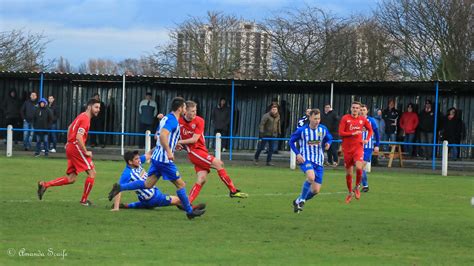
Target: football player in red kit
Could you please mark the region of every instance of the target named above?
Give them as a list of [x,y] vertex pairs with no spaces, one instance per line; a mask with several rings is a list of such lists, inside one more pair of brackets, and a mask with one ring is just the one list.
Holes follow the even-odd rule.
[[195,167],[195,170],[197,174],[197,181],[191,189],[189,197],[190,202],[193,202],[199,194],[202,187],[206,183],[206,178],[211,168],[216,169],[219,176],[222,181],[228,188],[230,197],[246,198],[248,195],[242,192],[236,188],[223,166],[223,162],[208,153],[208,151],[205,145],[204,134],[205,123],[203,118],[196,115],[197,109],[197,104],[192,101],[186,101],[186,114],[179,119],[181,139],[177,143],[188,151],[188,157]]
[[86,144],[91,118],[97,116],[100,110],[100,100],[92,99],[87,102],[87,109],[82,113],[78,115],[68,128],[66,150],[66,155],[68,164],[66,172],[66,176],[59,177],[53,180],[47,182],[43,181],[38,182],[38,188],[37,195],[41,201],[45,192],[49,187],[68,185],[75,182],[78,174],[84,171],[88,174],[84,186],[84,191],[80,203],[85,206],[90,206],[92,203],[88,200],[88,196],[94,184],[96,174],[94,165],[92,161],[92,152],[86,149]]
[[[356,199],[360,199],[360,185],[362,177],[363,165],[363,156],[364,154],[363,145],[366,144],[371,137],[373,132],[370,122],[365,118],[359,115],[361,104],[360,102],[353,102],[351,105],[351,114],[344,115],[341,119],[339,127],[339,134],[342,140],[342,148],[344,156],[344,161],[346,172],[346,182],[349,193],[346,197],[345,203],[350,203],[354,194]],[[356,183],[354,188],[352,188],[352,176],[354,164],[356,168]],[[362,132],[366,130],[368,133],[366,139],[362,139]]]

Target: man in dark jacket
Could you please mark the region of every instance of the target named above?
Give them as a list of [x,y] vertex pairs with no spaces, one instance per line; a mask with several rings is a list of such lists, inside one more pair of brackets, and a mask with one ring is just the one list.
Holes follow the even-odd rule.
[[[324,111],[321,116],[321,124],[327,127],[330,133],[334,139],[338,139],[338,134],[339,118],[335,111],[334,112],[330,104],[326,104],[324,107]],[[334,167],[338,165],[338,148],[339,146],[337,142],[333,142],[330,147],[327,151],[328,160],[328,164],[334,166]]]
[[[144,133],[148,130],[154,133],[153,124],[156,117],[158,113],[157,103],[152,99],[152,92],[147,92],[144,99],[140,102],[139,107],[139,132]],[[144,148],[145,142],[145,138],[140,137],[139,148]]]
[[[95,99],[99,101],[100,101],[100,110],[99,114],[91,119],[90,130],[91,131],[104,131],[105,127],[105,118],[106,108],[104,102],[102,102],[98,93],[95,93],[93,97]],[[105,147],[105,135],[103,134],[90,134],[90,142],[92,147],[98,146],[98,142],[103,148]]]
[[[434,129],[435,113],[432,108],[432,104],[431,100],[426,100],[424,109],[420,112],[419,117],[419,121],[418,128],[420,136],[420,143],[433,143],[433,133]],[[421,146],[422,155],[427,160],[432,157],[432,146]]]
[[[59,107],[56,102],[54,96],[50,95],[48,98],[48,108],[51,112],[53,116],[52,122],[49,129],[53,130],[57,130],[58,128],[59,111]],[[56,152],[57,142],[57,133],[55,132],[50,132],[48,137],[49,143],[50,152],[54,153]]]
[[[465,135],[465,126],[458,111],[455,107],[451,107],[448,111],[447,116],[443,117],[442,121],[440,125],[441,140],[447,140],[449,144],[460,144]],[[459,147],[449,147],[449,151],[452,159],[457,160],[459,157]]]
[[[15,128],[21,128],[21,117],[20,115],[21,103],[18,97],[15,89],[11,89],[8,95],[4,100],[2,104],[4,111],[6,125],[12,125],[14,129]],[[18,131],[13,131],[13,140],[14,140],[16,144],[20,138],[20,132]]]
[[393,99],[389,99],[388,106],[383,112],[382,115],[383,120],[384,118],[385,124],[385,136],[386,136],[385,140],[395,142],[396,140],[398,121],[400,115],[399,111],[395,108],[395,102]]
[[[213,121],[214,125],[214,134],[221,133],[222,136],[229,136],[230,126],[230,113],[231,111],[229,106],[227,106],[227,103],[225,98],[220,98],[218,105],[213,109],[212,114],[211,120]],[[222,139],[222,151],[225,151],[228,147],[228,139]]]
[[[35,114],[33,120],[33,126],[35,130],[46,130],[50,129],[51,124],[53,120],[53,115],[47,106],[48,104],[47,99],[41,98],[38,104],[38,108],[35,110]],[[36,149],[35,156],[38,157],[42,148],[40,147],[43,142],[43,148],[45,156],[48,156],[49,147],[48,144],[48,133],[46,132],[37,131],[35,134],[36,140]]]
[[30,93],[30,99],[26,100],[23,104],[21,108],[20,114],[23,121],[23,126],[24,132],[23,139],[23,143],[25,151],[30,149],[31,148],[31,144],[33,137],[33,131],[29,131],[29,130],[34,129],[33,124],[33,120],[36,112],[38,96],[36,92],[34,92],[34,91]]

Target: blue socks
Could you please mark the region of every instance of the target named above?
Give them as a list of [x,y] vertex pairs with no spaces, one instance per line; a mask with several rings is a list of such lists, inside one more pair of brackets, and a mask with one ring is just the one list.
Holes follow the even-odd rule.
[[145,208],[145,205],[141,202],[134,202],[129,204],[128,204],[127,208],[134,209]]
[[362,185],[363,187],[367,187],[368,185],[368,179],[367,174],[365,170],[363,170],[362,179]]
[[301,195],[298,197],[297,202],[305,201],[309,193],[310,195],[311,193],[311,184],[307,181],[306,181],[303,183]]
[[145,187],[145,181],[143,180],[136,180],[138,181],[131,182],[126,184],[120,185],[120,190],[123,191],[129,190],[144,189]]
[[186,189],[184,187],[180,189],[179,189],[176,191],[177,195],[179,198],[183,207],[187,213],[192,213],[192,208],[187,195],[186,193]]

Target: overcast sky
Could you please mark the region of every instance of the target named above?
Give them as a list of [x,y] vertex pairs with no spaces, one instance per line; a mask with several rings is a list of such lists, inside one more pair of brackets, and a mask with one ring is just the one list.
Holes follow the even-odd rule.
[[90,58],[103,58],[117,60],[128,58],[137,58],[147,53],[153,52],[155,46],[166,42],[168,29],[190,16],[204,16],[209,10],[222,12],[235,15],[248,20],[259,21],[276,11],[291,8],[301,8],[307,5],[316,6],[332,13],[338,16],[345,17],[355,14],[369,15],[376,7],[379,0],[315,0],[311,1],[285,0],[172,0],[166,1],[162,0],[0,0],[0,31],[20,29],[34,33],[42,33],[51,41],[47,46],[46,57],[50,59],[62,56],[70,60],[72,65],[76,66]]

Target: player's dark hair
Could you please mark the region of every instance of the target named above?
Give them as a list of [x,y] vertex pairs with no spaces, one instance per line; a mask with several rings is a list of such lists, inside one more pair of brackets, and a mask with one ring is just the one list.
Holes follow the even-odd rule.
[[356,104],[361,106],[363,104],[361,102],[357,101],[353,101],[351,105]]
[[360,104],[361,108],[365,107],[366,109],[367,107],[367,105],[365,104]]
[[129,151],[125,152],[124,156],[123,157],[126,163],[128,164],[128,162],[133,160],[136,155],[139,155],[139,151],[137,150],[133,150],[135,151]]
[[182,107],[185,102],[185,99],[181,97],[175,97],[172,101],[171,107],[172,111],[176,111],[181,107]]
[[310,116],[320,114],[321,113],[319,109],[315,108],[316,109],[311,109],[310,114]]
[[91,106],[95,104],[100,104],[100,101],[96,99],[93,98],[91,99],[87,102],[87,106]]
[[197,105],[197,103],[193,101],[189,100],[185,102],[186,104],[186,108],[190,107],[188,108],[196,107]]

